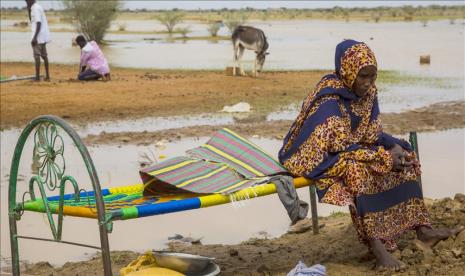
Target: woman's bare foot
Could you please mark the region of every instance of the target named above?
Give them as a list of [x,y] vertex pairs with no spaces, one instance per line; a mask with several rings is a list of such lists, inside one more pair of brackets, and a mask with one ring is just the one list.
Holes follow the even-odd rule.
[[376,260],[376,268],[379,269],[390,269],[396,271],[398,271],[404,268],[405,268],[405,264],[404,264],[391,255],[386,249],[385,247],[379,239],[374,239],[369,241],[371,247],[375,256]]
[[416,229],[418,239],[430,247],[434,246],[434,245],[440,241],[448,238],[452,236],[454,236],[460,232],[465,229],[465,227],[463,226],[459,226],[451,229],[447,228],[433,229],[425,226],[421,226]]

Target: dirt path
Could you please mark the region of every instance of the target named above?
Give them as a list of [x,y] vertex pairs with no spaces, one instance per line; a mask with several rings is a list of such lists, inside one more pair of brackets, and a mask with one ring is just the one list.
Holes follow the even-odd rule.
[[[99,121],[144,118],[142,117],[182,115],[219,112],[225,105],[232,105],[242,101],[250,103],[256,113],[266,113],[291,103],[301,101],[306,94],[307,88],[312,88],[322,75],[323,71],[293,72],[266,72],[260,78],[226,76],[224,72],[212,71],[151,70],[113,68],[112,81],[82,82],[76,81],[78,66],[53,64],[51,70],[52,82],[14,81],[1,84],[0,128],[20,127],[38,115],[51,114],[59,116],[73,123],[80,124]],[[33,74],[34,66],[29,63],[0,63],[0,74],[4,76]]]
[[[280,237],[272,239],[252,239],[237,245],[188,245],[177,243],[171,243],[169,249],[173,251],[216,257],[216,263],[221,267],[222,275],[286,275],[300,260],[309,265],[319,263],[326,266],[328,275],[393,275],[389,272],[377,273],[373,270],[374,260],[365,247],[357,241],[356,235],[348,215],[338,213],[331,217],[321,219],[321,224],[325,225],[321,230],[321,234],[315,236],[309,232],[295,235],[286,234]],[[401,236],[399,242],[399,249],[393,254],[408,266],[406,270],[395,275],[462,275],[465,268],[465,230],[456,237],[440,242],[431,250],[424,249],[419,242],[414,240],[414,233],[410,232]],[[457,194],[454,199],[446,199],[426,202],[435,227],[444,226],[450,227],[460,224],[465,225],[465,195]],[[60,268],[53,268],[47,263],[40,263],[30,266],[26,273],[40,275],[101,275],[101,260],[97,257],[85,262],[68,263]],[[133,252],[125,251],[123,252],[113,252],[112,256],[114,273],[138,256]]]

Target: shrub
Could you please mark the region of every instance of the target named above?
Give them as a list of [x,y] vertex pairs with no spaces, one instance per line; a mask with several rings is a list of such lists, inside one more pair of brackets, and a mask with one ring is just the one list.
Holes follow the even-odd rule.
[[69,0],[62,0],[64,5],[68,10],[73,21],[76,25],[78,31],[84,34],[89,40],[93,40],[98,43],[102,41],[105,34],[110,26],[112,20],[116,14],[121,2],[120,0],[109,0],[91,1]]
[[187,34],[190,32],[190,28],[188,27],[184,27],[182,28],[178,28],[175,30],[176,32],[181,34],[183,38],[187,38]]
[[222,22],[220,21],[209,21],[207,29],[208,31],[212,37],[216,37],[222,25]]
[[239,26],[244,24],[247,20],[247,16],[245,13],[241,13],[237,12],[239,13],[229,13],[229,14],[225,16],[225,20],[224,23],[231,33]]
[[169,34],[172,34],[176,25],[182,22],[182,18],[184,17],[184,14],[180,12],[173,10],[171,11],[165,11],[160,14],[156,16],[156,18],[159,22],[165,26]]
[[122,23],[123,24],[119,24],[118,27],[118,31],[126,31],[126,24]]

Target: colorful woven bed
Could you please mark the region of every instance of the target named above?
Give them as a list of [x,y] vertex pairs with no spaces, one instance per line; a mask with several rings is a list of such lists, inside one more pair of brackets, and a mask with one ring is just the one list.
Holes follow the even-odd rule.
[[[114,220],[119,219],[124,220],[194,209],[203,208],[228,203],[235,200],[246,199],[263,196],[275,193],[276,189],[274,183],[267,183],[257,186],[243,189],[230,195],[214,194],[203,195],[189,194],[183,194],[153,197],[143,197],[144,184],[139,184],[128,186],[103,189],[102,192],[106,212]],[[78,217],[97,218],[94,193],[90,191],[88,194],[80,192],[80,202],[75,202],[74,195],[69,194],[64,196],[64,215]],[[28,211],[42,212],[46,212],[42,198],[34,201],[26,201],[23,208]],[[59,196],[48,197],[48,203],[52,212],[57,214],[59,207]],[[298,188],[308,186],[310,182],[303,178],[295,178],[294,185]]]
[[[266,195],[277,192],[273,183],[267,183],[269,176],[286,173],[286,169],[256,145],[228,129],[221,129],[205,144],[187,152],[188,156],[175,157],[153,166],[139,171],[144,184],[110,188],[101,190],[104,202],[106,214],[113,220],[119,219],[123,220],[206,207],[227,203],[231,201]],[[94,192],[80,192],[78,201],[75,194],[64,195],[63,215],[93,218],[97,217]],[[24,202],[24,209],[29,211],[46,212],[46,204],[52,213],[59,213],[60,196],[52,196],[45,199],[37,199]],[[296,181],[297,188],[310,184],[307,180],[301,178]]]
[[[135,185],[102,189],[92,160],[87,149],[78,135],[67,122],[58,117],[48,115],[38,117],[29,123],[22,132],[16,145],[10,171],[9,190],[9,211],[10,233],[13,275],[19,275],[19,239],[31,239],[63,243],[100,249],[102,254],[104,276],[112,275],[108,235],[112,230],[114,221],[131,219],[207,207],[271,194],[276,192],[275,184],[271,183],[269,177],[278,174],[285,174],[286,170],[275,160],[258,147],[249,141],[227,129],[220,130],[205,144],[187,152],[187,156],[173,158],[140,171],[142,182]],[[61,240],[63,220],[66,216],[89,218],[96,219],[100,234],[100,247]],[[68,135],[84,160],[92,185],[93,191],[80,190],[77,181],[65,171],[65,148],[62,133]],[[17,222],[26,211],[47,213],[53,239],[18,235]],[[33,158],[34,174],[29,181],[29,191],[22,194],[17,194],[18,172],[23,150],[30,135],[34,139]],[[311,197],[315,227],[317,225],[315,191],[311,190]],[[297,188],[311,185],[308,180],[298,177],[293,183]],[[73,187],[74,193],[64,195],[65,187]],[[35,195],[36,190],[40,190],[40,197]]]

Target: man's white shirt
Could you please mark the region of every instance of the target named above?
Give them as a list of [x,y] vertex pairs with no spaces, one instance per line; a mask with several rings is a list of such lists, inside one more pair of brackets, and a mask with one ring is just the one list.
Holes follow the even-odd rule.
[[50,34],[47,19],[45,13],[43,9],[38,3],[34,3],[31,7],[31,22],[32,38],[33,38],[36,31],[38,21],[39,22],[41,22],[41,27],[39,32],[37,36],[37,41],[39,44],[46,43],[50,42]]

